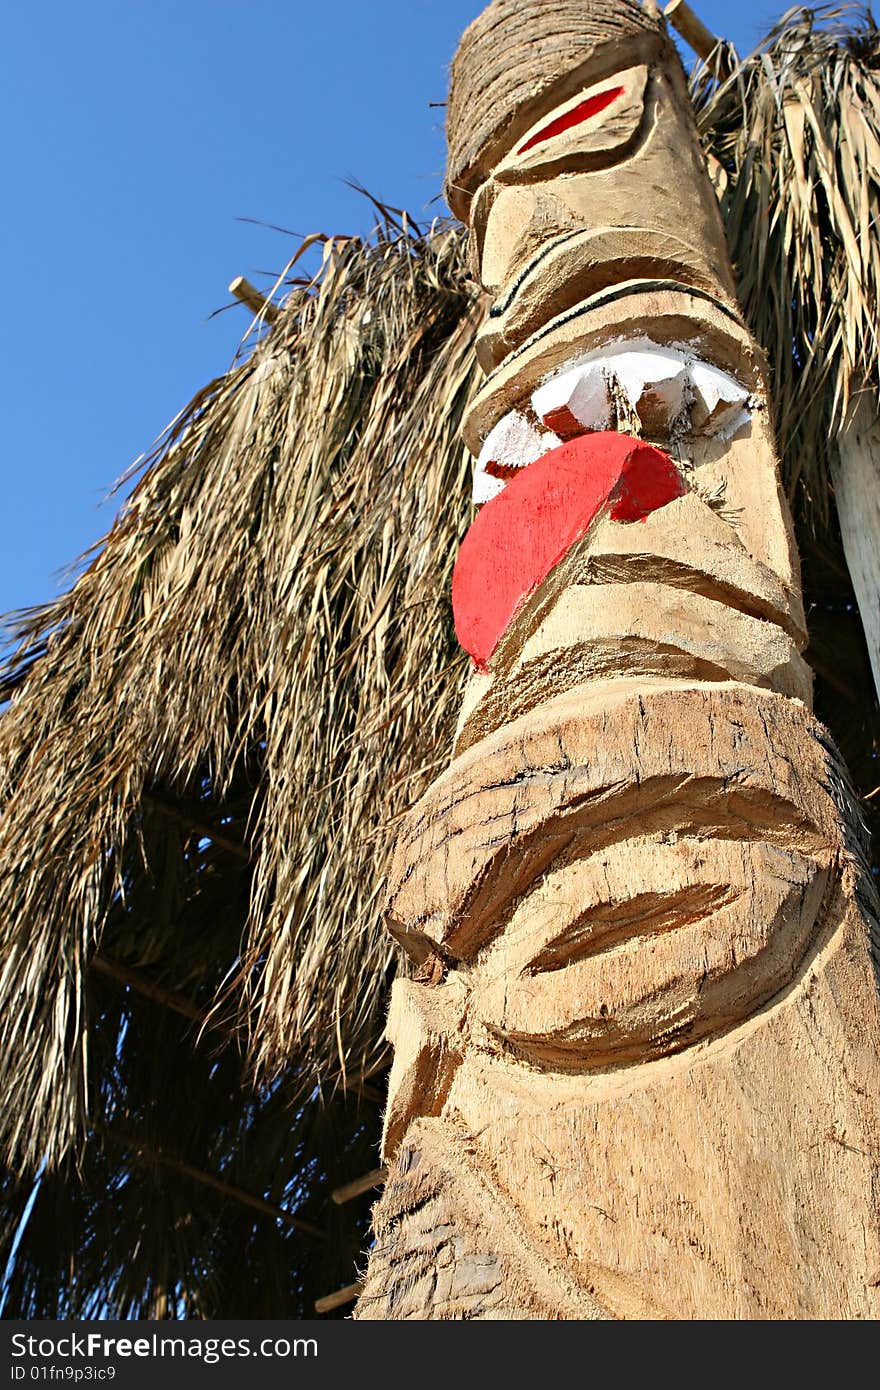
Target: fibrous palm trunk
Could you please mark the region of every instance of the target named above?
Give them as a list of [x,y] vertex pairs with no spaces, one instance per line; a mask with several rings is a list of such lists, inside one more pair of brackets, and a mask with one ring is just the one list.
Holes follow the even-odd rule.
[[876,1317],[879,1249],[871,1175],[880,1153],[880,1003],[870,945],[877,910],[846,777],[825,730],[813,719],[797,558],[777,465],[764,362],[737,305],[718,209],[695,134],[684,78],[660,18],[628,0],[496,0],[466,32],[455,61],[449,108],[448,200],[471,228],[474,266],[494,303],[476,348],[487,377],[464,418],[480,511],[460,550],[451,587],[457,634],[473,661],[450,766],[412,809],[400,830],[390,884],[389,927],[421,972],[395,984],[388,1032],[396,1048],[383,1139],[390,1180],[375,1214],[376,1242],[356,1316],[363,1318]]

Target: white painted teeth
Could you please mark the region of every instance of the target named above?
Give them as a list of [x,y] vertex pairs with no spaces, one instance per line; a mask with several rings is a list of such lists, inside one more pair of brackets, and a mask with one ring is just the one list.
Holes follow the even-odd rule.
[[749,418],[748,393],[738,382],[718,368],[701,361],[694,361],[689,369],[693,399],[690,412],[692,433],[719,434],[723,438],[729,437]]
[[538,418],[563,438],[589,430],[602,430],[608,427],[612,415],[607,382],[598,363],[573,367],[556,375],[537,389],[532,396],[532,405]]
[[604,371],[608,374],[609,383],[616,381],[631,407],[646,426],[656,428],[667,424],[670,428],[681,418],[687,403],[688,368],[683,354],[650,345],[618,352],[605,359]]
[[502,491],[514,470],[525,467],[562,442],[557,434],[549,430],[539,430],[520,412],[512,411],[501,419],[487,436],[476,462],[474,475],[473,500],[475,505],[481,505]]
[[748,419],[748,391],[735,378],[718,368],[678,350],[644,339],[618,342],[579,359],[543,383],[532,395],[532,405],[539,419],[566,438],[589,429],[605,429],[612,418],[612,399],[622,397],[637,415],[648,435],[672,438],[698,434],[719,434],[726,437]]
[[696,435],[711,435],[727,440],[749,419],[749,391],[730,374],[677,348],[662,346],[648,339],[622,340],[579,358],[546,380],[532,393],[531,404],[539,426],[518,410],[504,416],[486,437],[475,467],[473,501],[478,506],[499,494],[515,471],[531,463],[563,441],[588,431],[608,429],[617,417],[613,406],[625,404],[636,416],[648,438],[677,440]]

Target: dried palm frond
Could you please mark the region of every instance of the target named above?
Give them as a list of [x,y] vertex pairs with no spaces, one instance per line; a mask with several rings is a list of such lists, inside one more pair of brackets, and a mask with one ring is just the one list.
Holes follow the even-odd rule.
[[819,525],[827,519],[829,454],[853,389],[867,383],[875,392],[880,386],[877,339],[880,328],[880,36],[869,10],[856,6],[790,9],[751,56],[740,62],[732,55],[732,74],[719,85],[705,67],[698,69],[691,86],[704,145],[726,170],[725,218],[744,314],[771,362],[778,429],[789,492]]
[[[85,975],[97,946],[126,966],[149,964],[166,954],[193,885],[169,883],[147,816],[191,828],[186,863],[206,847],[248,869],[244,938],[227,944],[223,1015],[249,1033],[256,1070],[267,1080],[293,1052],[308,1057],[314,1082],[368,1061],[377,1044],[393,955],[377,921],[391,822],[418,792],[447,745],[455,661],[447,599],[449,569],[466,522],[467,460],[456,435],[472,379],[475,298],[463,280],[458,232],[437,226],[426,235],[407,225],[382,228],[375,243],[328,240],[320,273],[308,292],[299,291],[250,357],[199,394],[152,453],[118,521],[68,595],[20,621],[21,647],[4,674],[14,698],[0,721],[2,909],[0,924],[0,1136],[9,1163],[32,1166],[61,1159],[83,1122],[88,1062]],[[124,908],[144,876],[156,884],[155,913],[129,918]]]
[[184,1019],[162,1005],[124,994],[114,979],[89,973],[88,994],[92,1023],[91,1068],[103,1081],[89,1090],[93,1129],[77,1154],[28,1182],[0,1177],[0,1315],[28,1318],[156,1317],[311,1317],[315,1299],[350,1280],[367,1235],[369,1199],[339,1207],[329,1197],[333,1187],[374,1167],[378,1107],[349,1092],[295,1101],[295,1058],[289,1083],[253,1090],[234,1046],[221,1047],[207,1035],[198,1047]]

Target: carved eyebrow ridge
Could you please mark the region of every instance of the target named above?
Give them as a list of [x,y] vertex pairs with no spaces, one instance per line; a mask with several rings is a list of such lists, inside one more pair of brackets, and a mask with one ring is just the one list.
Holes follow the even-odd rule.
[[521,155],[538,145],[589,119],[611,105],[624,91],[623,86],[618,86],[586,98],[576,106],[548,123],[521,145],[517,151],[517,155]]

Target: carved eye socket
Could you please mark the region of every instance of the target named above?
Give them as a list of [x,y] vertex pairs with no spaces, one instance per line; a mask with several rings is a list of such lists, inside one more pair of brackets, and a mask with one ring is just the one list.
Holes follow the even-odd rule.
[[647,66],[640,65],[618,73],[611,78],[582,90],[568,101],[547,113],[527,131],[519,143],[494,170],[493,178],[502,183],[527,180],[559,168],[580,171],[604,167],[622,157],[642,129],[648,73]]
[[474,1004],[484,1025],[534,1061],[562,1068],[600,1066],[660,1054],[733,1026],[792,979],[814,934],[829,881],[829,854],[761,840],[720,838],[716,835],[670,837],[668,832],[622,840],[550,872],[518,904],[503,932],[486,948],[473,970]]
[[536,146],[561,134],[570,129],[587,121],[604,110],[624,93],[624,86],[616,86],[605,91],[589,96],[533,134],[520,146],[516,153],[521,156]]

